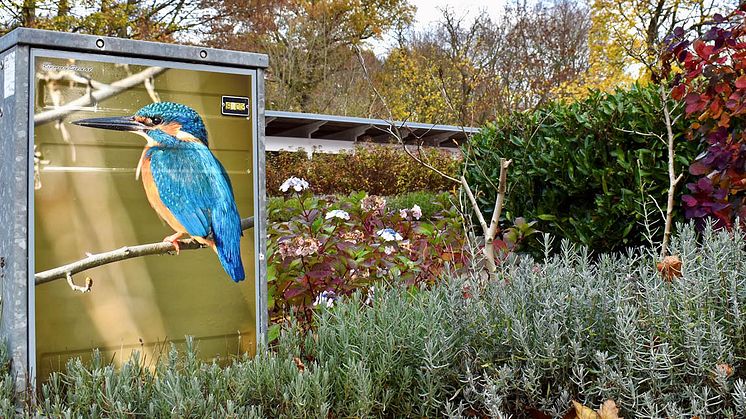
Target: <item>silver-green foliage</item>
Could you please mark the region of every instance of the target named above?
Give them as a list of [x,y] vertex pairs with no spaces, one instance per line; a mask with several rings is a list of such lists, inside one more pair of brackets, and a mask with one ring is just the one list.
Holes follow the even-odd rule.
[[[136,357],[119,370],[105,364],[96,354],[91,363],[69,362],[66,372],[56,374],[43,386],[42,395],[27,414],[54,417],[308,417],[461,417],[475,411],[498,418],[520,415],[532,407],[559,418],[570,409],[573,398],[594,408],[608,398],[616,401],[625,417],[746,417],[746,319],[742,312],[746,303],[746,241],[742,232],[705,232],[699,237],[688,227],[672,242],[672,252],[683,259],[683,276],[666,282],[656,270],[652,253],[647,251],[591,257],[587,251],[563,243],[562,252],[539,264],[526,257],[512,260],[501,267],[500,283],[486,283],[478,277],[461,277],[429,290],[392,288],[378,289],[371,306],[364,305],[360,295],[319,311],[316,331],[302,335],[294,324],[286,326],[275,347],[253,358],[240,358],[226,367],[199,361],[190,342],[185,353],[174,351],[152,372]],[[0,385],[1,409],[12,409],[7,374]]]

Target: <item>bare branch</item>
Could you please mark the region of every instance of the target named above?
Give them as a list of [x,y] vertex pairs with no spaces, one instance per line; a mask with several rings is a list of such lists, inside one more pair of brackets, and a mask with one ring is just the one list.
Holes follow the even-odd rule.
[[[403,138],[402,137],[399,132],[399,128],[396,124],[393,117],[393,113],[382,95],[373,83],[364,61],[360,48],[356,46],[355,49],[357,53],[359,61],[370,87],[376,96],[386,109],[389,116],[389,126],[387,130],[389,134],[396,138],[401,145],[406,154],[422,166],[455,183],[461,183],[459,180],[439,170],[416,156],[407,148]],[[404,126],[406,122],[402,122],[401,125]]]
[[[85,258],[62,266],[35,274],[35,285],[39,285],[61,279],[66,278],[72,289],[83,292],[89,291],[92,285],[92,281],[87,281],[86,287],[82,287],[75,285],[72,281],[72,275],[97,267],[116,262],[143,256],[167,254],[176,250],[173,244],[168,242],[159,242],[134,246],[127,246],[114,250],[102,253],[89,255]],[[204,248],[205,246],[193,240],[179,240],[179,246],[180,250],[192,250]],[[254,217],[249,217],[241,220],[241,230],[246,230],[254,226]]]
[[59,120],[74,112],[79,111],[81,107],[86,107],[118,94],[144,82],[150,78],[166,70],[161,67],[150,67],[138,73],[110,84],[87,95],[72,101],[61,107],[51,110],[35,114],[34,119],[34,124],[38,126],[53,121]]
[[668,98],[663,85],[660,86],[660,95],[662,102],[668,142],[668,162],[669,186],[667,197],[667,205],[666,212],[664,233],[661,251],[661,259],[667,255],[673,221],[674,194],[676,186],[683,179],[683,174],[676,175],[675,170],[675,152],[674,135],[672,129],[672,125],[671,118],[668,106]]
[[507,170],[513,160],[507,160],[501,157],[500,162],[500,168],[498,192],[494,209],[489,228],[485,236],[490,239],[494,239],[498,231],[499,220],[503,207],[506,193],[507,175]]
[[484,236],[488,231],[488,227],[482,213],[467,181],[464,176],[460,176],[460,182],[464,189],[482,228]]

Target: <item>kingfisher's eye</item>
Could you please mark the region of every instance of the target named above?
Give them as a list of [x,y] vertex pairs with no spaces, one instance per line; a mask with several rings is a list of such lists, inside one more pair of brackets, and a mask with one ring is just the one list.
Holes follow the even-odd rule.
[[158,125],[162,123],[162,118],[156,116],[156,117],[151,118],[151,121],[153,125]]

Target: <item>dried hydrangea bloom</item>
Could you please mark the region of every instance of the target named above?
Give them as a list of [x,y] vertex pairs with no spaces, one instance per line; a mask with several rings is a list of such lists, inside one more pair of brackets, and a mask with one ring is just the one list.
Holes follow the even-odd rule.
[[309,256],[316,253],[320,246],[319,241],[313,238],[294,237],[294,238],[288,240],[284,240],[278,244],[278,251],[283,258],[292,257],[298,257]]
[[359,242],[363,241],[364,237],[364,233],[362,231],[358,230],[353,230],[351,231],[342,233],[340,236],[342,240],[353,244],[357,244]]
[[368,212],[373,212],[377,211],[382,214],[384,209],[386,205],[386,200],[382,197],[373,195],[369,195],[361,200],[361,210]]

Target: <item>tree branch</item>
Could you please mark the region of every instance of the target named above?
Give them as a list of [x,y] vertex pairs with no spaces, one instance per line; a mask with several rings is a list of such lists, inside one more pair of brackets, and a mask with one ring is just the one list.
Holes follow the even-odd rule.
[[[159,242],[134,246],[127,246],[114,250],[97,254],[90,254],[86,258],[55,268],[35,274],[35,285],[39,285],[61,279],[66,279],[73,290],[84,292],[90,291],[92,284],[92,280],[88,279],[85,287],[75,285],[72,280],[72,275],[97,267],[116,262],[143,256],[166,254],[176,250],[173,244],[168,242]],[[179,244],[180,250],[192,250],[206,247],[196,241],[191,240],[179,240]],[[249,217],[241,220],[241,230],[246,230],[254,226],[254,217]]]
[[683,178],[683,174],[676,175],[675,166],[675,138],[672,129],[672,125],[671,118],[668,106],[668,97],[664,88],[663,84],[661,84],[660,91],[660,96],[663,103],[663,110],[667,133],[669,187],[667,195],[667,204],[664,228],[664,234],[661,249],[661,258],[667,256],[670,239],[672,232],[674,199],[675,189],[678,184]]
[[164,71],[166,68],[158,67],[150,67],[138,73],[108,85],[103,85],[102,88],[95,91],[70,102],[61,107],[47,111],[42,112],[34,115],[34,124],[38,126],[45,123],[62,119],[71,113],[80,110],[79,108],[91,105],[118,94],[144,82],[148,79]]

